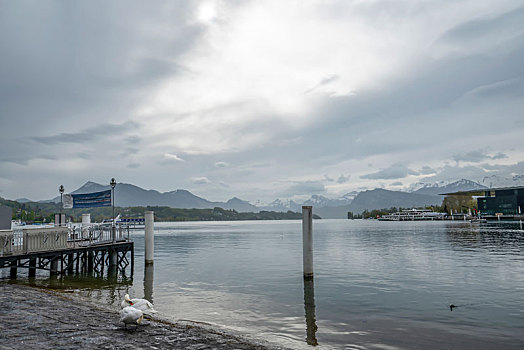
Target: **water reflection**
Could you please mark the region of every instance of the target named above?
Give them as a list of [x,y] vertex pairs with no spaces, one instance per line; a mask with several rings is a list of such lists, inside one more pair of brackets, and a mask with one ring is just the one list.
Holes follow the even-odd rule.
[[307,344],[315,346],[319,344],[316,337],[317,326],[316,324],[315,313],[314,286],[314,282],[313,278],[304,279],[304,303],[305,307],[306,327],[306,340]]
[[505,222],[507,223],[469,224],[448,226],[447,230],[448,238],[451,244],[456,247],[474,249],[480,249],[495,252],[508,254],[519,254],[524,246],[524,237],[520,226],[521,222]]
[[152,264],[147,264],[145,265],[144,276],[144,298],[153,303],[153,291],[154,269],[154,265]]

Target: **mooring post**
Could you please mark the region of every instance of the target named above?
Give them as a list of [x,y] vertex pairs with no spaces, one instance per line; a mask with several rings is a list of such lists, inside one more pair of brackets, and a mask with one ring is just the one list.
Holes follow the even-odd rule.
[[70,275],[71,274],[73,273],[74,265],[74,254],[72,253],[68,253],[67,256],[67,263],[68,261],[67,270]]
[[153,292],[154,270],[154,265],[150,264],[146,264],[144,270],[144,298],[152,303],[153,303]]
[[303,273],[305,279],[309,279],[313,278],[313,241],[312,218],[312,206],[302,206],[303,220],[302,218],[303,230]]
[[92,273],[93,272],[94,264],[94,252],[92,251],[88,251],[87,254],[87,266],[88,264],[87,271],[88,273]]
[[146,211],[145,214],[145,265],[153,264],[154,260],[154,211]]
[[50,265],[50,275],[52,276],[56,276],[58,273],[58,259],[57,257],[53,257],[51,260]]
[[31,277],[35,277],[36,275],[36,258],[30,258],[29,261],[29,265],[28,276]]
[[17,277],[17,269],[18,261],[16,260],[12,260],[10,264],[10,278],[12,279],[16,279]]

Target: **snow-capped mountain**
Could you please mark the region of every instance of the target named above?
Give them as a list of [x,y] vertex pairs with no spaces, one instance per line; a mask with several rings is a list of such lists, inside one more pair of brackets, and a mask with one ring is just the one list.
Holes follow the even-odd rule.
[[352,202],[355,197],[361,192],[357,191],[351,191],[338,198],[339,200],[343,200],[347,202],[348,204]]
[[425,184],[422,186],[418,185],[413,188],[419,188],[410,192],[416,194],[435,195],[439,195],[444,193],[448,193],[480,189],[485,189],[486,187],[476,182],[466,179],[462,179],[454,182],[445,182],[443,181],[430,184]]
[[411,193],[412,193],[424,188],[435,188],[444,187],[453,182],[454,181],[436,181],[438,182],[431,183],[419,182],[411,184],[405,191]]
[[277,198],[277,199],[268,204],[261,207],[261,210],[287,212],[288,210],[295,211],[300,211],[302,206],[298,203],[297,203],[292,200],[282,200]]
[[319,195],[312,195],[310,199],[306,200],[303,204],[304,205],[310,205],[316,207],[328,207],[326,206],[333,207],[340,206],[349,204],[350,203],[346,200],[338,199],[332,199]]

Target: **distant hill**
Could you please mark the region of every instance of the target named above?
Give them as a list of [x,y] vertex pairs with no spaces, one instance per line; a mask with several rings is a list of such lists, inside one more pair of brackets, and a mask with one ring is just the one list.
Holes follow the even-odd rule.
[[[313,195],[302,203],[291,200],[285,200],[277,199],[266,205],[256,206],[235,196],[226,202],[213,202],[195,195],[187,190],[181,189],[162,193],[155,190],[147,190],[131,184],[119,183],[115,189],[115,205],[121,207],[146,206],[162,206],[185,209],[211,209],[215,207],[235,210],[239,212],[255,212],[266,211],[285,212],[289,211],[302,212],[302,205],[313,205],[313,213],[323,218],[346,218],[348,211],[358,214],[365,210],[399,207],[407,208],[441,204],[444,197],[439,194],[487,188],[484,183],[513,185],[524,182],[524,176],[517,175],[510,179],[504,179],[493,176],[486,178],[480,183],[465,179],[453,182],[419,183],[413,184],[408,191],[393,191],[382,189],[377,189],[360,192],[354,191],[334,199],[319,195]],[[90,181],[71,193],[89,193],[110,189],[110,185],[103,185]],[[59,196],[50,201],[41,201],[59,203]]]
[[[180,189],[164,193],[154,190],[146,190],[140,187],[130,184],[122,183],[118,183],[115,189],[115,206],[122,207],[149,206],[165,206],[173,208],[190,209],[211,209],[215,207],[219,207],[225,209],[232,209],[241,212],[258,212],[261,210],[247,202],[235,197],[226,202],[213,202],[197,196],[186,190]],[[71,193],[76,194],[89,193],[102,191],[110,189],[110,185],[103,185],[89,181],[82,186]],[[52,200],[60,202],[60,196]]]

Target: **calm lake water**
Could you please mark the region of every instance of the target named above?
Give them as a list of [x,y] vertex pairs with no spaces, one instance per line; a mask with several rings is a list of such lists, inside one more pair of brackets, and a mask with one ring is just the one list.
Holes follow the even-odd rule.
[[[189,320],[208,323],[236,331],[256,339],[266,340],[293,348],[310,348],[318,342],[317,348],[374,349],[518,349],[524,348],[524,233],[518,224],[471,224],[467,222],[381,222],[373,220],[317,220],[313,222],[314,238],[314,282],[304,282],[302,275],[302,221],[155,223],[155,263],[152,269],[144,270],[144,232],[139,230],[131,234],[135,244],[135,268],[133,280],[114,283],[106,279],[97,281],[67,277],[58,284],[63,288],[72,288],[101,302],[119,304],[126,291],[133,297],[149,297],[163,316],[176,320]],[[451,312],[449,304],[457,305]]]

